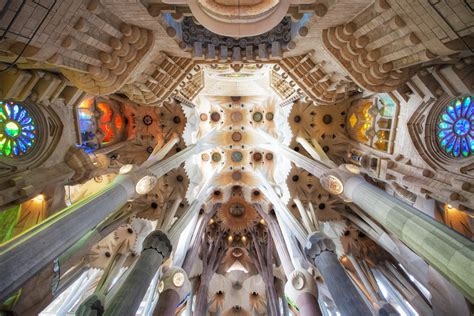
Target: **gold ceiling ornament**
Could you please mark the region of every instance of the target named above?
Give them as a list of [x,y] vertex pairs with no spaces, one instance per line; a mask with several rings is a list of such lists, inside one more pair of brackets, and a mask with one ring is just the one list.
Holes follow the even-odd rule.
[[183,167],[179,167],[181,168],[174,169],[170,172],[169,172],[163,177],[164,179],[163,183],[159,182],[160,185],[163,185],[163,191],[168,192],[169,199],[175,199],[178,197],[184,197],[186,193],[189,183],[189,179]]
[[255,225],[258,221],[258,216],[256,211],[253,206],[245,201],[241,195],[231,197],[227,203],[223,205],[223,207],[219,209],[217,213],[217,217],[223,228],[229,230],[233,233],[238,233],[249,229]]
[[[247,250],[243,244],[239,244],[244,247],[238,246],[232,246],[227,249],[224,257],[221,262],[222,269],[220,270],[226,272],[231,267],[238,261],[240,266],[244,267],[248,271],[250,271],[252,267],[252,263]],[[242,236],[236,236],[234,240],[233,244],[237,244],[242,241]]]

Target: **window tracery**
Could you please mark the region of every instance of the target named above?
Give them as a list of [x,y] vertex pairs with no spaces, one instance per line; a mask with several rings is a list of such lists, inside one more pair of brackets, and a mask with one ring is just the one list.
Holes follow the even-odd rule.
[[126,133],[125,128],[125,121],[124,119],[113,102],[106,100],[90,98],[85,100],[79,105],[77,110],[79,122],[80,136],[80,144],[79,146],[89,153],[120,141],[124,138]]
[[436,134],[439,145],[443,151],[451,157],[457,158],[470,157],[474,152],[474,105],[471,95],[463,98],[459,98],[454,100],[444,107],[438,116],[437,130]]
[[9,158],[15,158],[23,156],[31,152],[37,141],[37,126],[36,121],[32,115],[24,105],[12,101],[10,102],[0,101],[0,155]]
[[350,136],[355,140],[378,150],[391,153],[394,141],[394,137],[395,121],[398,110],[398,104],[387,94],[379,94],[373,98],[361,100],[350,109],[348,117],[348,131]]

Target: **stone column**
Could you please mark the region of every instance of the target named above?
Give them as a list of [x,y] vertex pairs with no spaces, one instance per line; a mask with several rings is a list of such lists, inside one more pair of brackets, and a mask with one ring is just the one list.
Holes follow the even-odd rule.
[[139,194],[143,194],[152,189],[158,178],[178,166],[185,160],[200,150],[206,150],[209,146],[205,144],[195,144],[176,154],[162,161],[153,164],[146,168],[130,167],[127,174],[118,176],[113,183],[97,193],[79,201],[48,218],[21,236],[0,247],[0,296],[0,300],[6,299],[20,287],[25,282],[39,271],[47,264],[56,258],[70,247],[84,235],[114,212],[121,208],[128,200]]
[[327,176],[331,176],[342,185],[344,197],[350,200],[400,240],[442,274],[467,297],[470,302],[474,302],[474,253],[474,243],[468,239],[446,226],[409,205],[368,183],[361,177],[341,172],[341,168],[330,172]]
[[158,290],[160,294],[159,300],[152,315],[157,316],[173,316],[176,314],[176,310],[178,306],[184,303],[184,302],[190,294],[191,288],[191,284],[185,271],[179,267],[170,267],[163,275],[158,286]]
[[311,259],[319,270],[336,304],[338,309],[342,315],[370,315],[371,311],[368,307],[358,291],[341,265],[335,253],[335,246],[331,240],[321,233],[317,232],[310,235],[305,246],[306,255]]
[[136,313],[153,277],[164,260],[168,258],[171,252],[172,248],[171,244],[166,234],[160,231],[154,231],[145,238],[143,245],[143,249],[140,256],[125,280],[121,287],[112,299],[103,316],[116,316],[114,315],[132,316]]
[[[202,237],[209,221],[216,212],[220,204],[214,204],[209,212],[203,214],[197,227],[195,227],[196,232],[195,237],[188,250],[182,264],[182,268],[178,266],[174,266],[164,273],[158,286],[160,295],[154,311],[154,315],[165,315],[175,316],[176,308],[185,299],[189,296],[191,290],[191,286],[187,276],[191,271],[197,257],[200,248]],[[177,278],[185,280],[181,286],[179,281],[178,284],[175,284],[175,274]],[[184,248],[188,249],[188,243],[185,243]]]
[[[307,271],[301,268],[295,269],[289,255],[288,248],[295,248],[291,250],[296,252],[298,247],[295,241],[291,242],[293,237],[289,235],[289,231],[288,227],[284,226],[285,224],[282,220],[278,220],[271,215],[266,213],[259,204],[253,204],[257,211],[266,222],[271,235],[275,243],[275,247],[283,266],[288,281],[283,291],[286,297],[282,297],[284,304],[289,303],[299,310],[301,316],[317,316],[322,315],[317,300],[318,292],[314,276]],[[296,266],[301,267],[303,258],[300,256],[293,254]],[[284,306],[283,312],[288,314],[288,307]]]
[[134,193],[134,185],[131,177],[120,177],[119,179],[103,190],[85,199],[80,201],[52,216],[19,237],[0,247],[0,280],[0,300],[5,298],[16,290],[43,267],[70,247],[86,233],[91,230],[111,213],[121,208]]

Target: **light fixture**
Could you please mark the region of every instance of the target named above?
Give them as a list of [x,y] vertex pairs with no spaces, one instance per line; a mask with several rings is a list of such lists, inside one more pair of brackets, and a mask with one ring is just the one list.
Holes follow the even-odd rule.
[[147,175],[140,179],[136,185],[136,192],[141,195],[144,194],[145,194],[152,190],[155,186],[157,182],[157,178],[155,176],[149,175]]
[[233,238],[230,234],[228,237],[228,241],[230,242],[233,241]]
[[185,281],[185,277],[183,273],[181,271],[177,271],[173,276],[172,280],[175,287],[179,288],[182,287]]

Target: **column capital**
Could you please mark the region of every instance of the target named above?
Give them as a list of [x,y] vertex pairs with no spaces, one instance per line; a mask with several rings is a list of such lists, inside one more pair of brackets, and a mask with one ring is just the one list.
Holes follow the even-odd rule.
[[172,250],[172,246],[170,241],[165,233],[159,230],[155,230],[146,237],[143,242],[143,248],[142,253],[148,250],[154,250],[160,254],[164,259],[170,256]]
[[187,297],[191,290],[191,283],[185,270],[180,267],[174,266],[167,269],[161,277],[160,281],[158,285],[158,290],[160,294],[168,290],[173,291],[177,293],[179,297],[179,303],[183,302],[183,300]]
[[102,315],[104,312],[104,308],[105,296],[103,295],[94,294],[90,296],[80,305],[80,306],[76,313],[76,315],[81,316],[87,316]]
[[314,232],[309,235],[306,243],[304,248],[305,254],[310,259],[314,262],[315,258],[325,251],[329,251],[335,253],[335,246],[332,240],[324,234],[320,232]]
[[357,184],[365,182],[365,180],[360,174],[359,167],[351,164],[344,164],[336,168],[330,170],[324,173],[320,178],[320,182],[323,188],[333,195],[341,196],[344,200],[348,201],[352,200],[354,186],[357,186]]
[[293,271],[291,273],[288,277],[288,280],[285,285],[284,289],[285,295],[290,305],[297,307],[299,299],[304,294],[309,294],[315,297],[315,301],[318,296],[318,289],[315,280],[315,276],[306,270],[300,268]]

